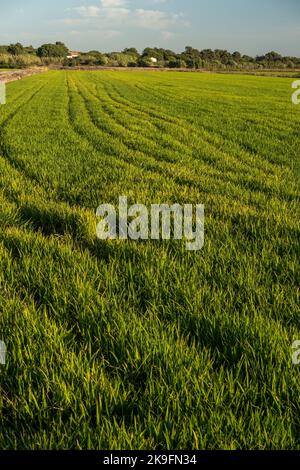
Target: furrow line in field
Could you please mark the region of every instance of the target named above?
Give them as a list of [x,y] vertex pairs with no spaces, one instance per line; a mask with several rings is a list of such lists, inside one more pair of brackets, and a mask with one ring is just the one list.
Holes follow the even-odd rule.
[[[174,132],[168,135],[176,142],[178,135],[183,130],[186,132],[187,141],[184,145],[188,148],[194,148],[196,152],[199,152],[199,143],[195,143],[199,140],[208,144],[212,147],[212,153],[219,153],[223,146],[228,146],[231,141],[226,141],[220,133],[215,133],[212,135],[212,130],[202,125],[196,127],[184,120],[179,120],[178,118],[174,118],[169,122],[174,128]],[[234,166],[230,163],[228,164],[227,171],[236,173],[240,175],[247,166],[252,172],[253,170],[263,172],[266,176],[275,172],[274,164],[271,164],[267,161],[261,162],[257,159],[254,161],[252,153],[241,147],[238,143],[234,142],[234,144],[242,160],[223,150],[223,158],[225,156],[234,162]],[[149,111],[139,105],[135,102],[128,100],[121,95],[116,86],[112,84],[109,85],[117,94],[121,100],[125,101],[131,108],[155,119],[159,122],[160,120],[158,109]],[[108,92],[110,97],[119,103],[123,103],[121,101]],[[151,95],[153,90],[147,90],[147,93]],[[220,140],[216,144],[216,136]],[[194,159],[198,159],[196,155],[194,153]],[[161,124],[156,126],[161,129]],[[218,163],[214,159],[213,164]],[[103,85],[107,88],[107,84]]]
[[[119,139],[119,135],[124,138],[124,133],[113,132],[110,126],[116,121],[118,125],[122,131],[130,132],[133,136],[135,138],[139,139],[137,146],[141,146],[139,144],[148,142],[153,146],[158,153],[163,153],[165,149],[149,139],[145,138],[144,142],[141,139],[139,133],[133,131],[129,128],[121,121],[116,118],[113,112],[103,106],[100,97],[91,92],[86,86],[82,86],[86,89],[93,95],[97,102],[101,107],[104,113],[110,118],[112,118],[112,122],[109,122],[105,127],[101,121],[102,126],[101,129],[104,129],[106,133],[113,134],[115,138]],[[157,159],[155,158],[153,152],[145,149],[138,152],[146,156],[147,156],[147,160],[151,160],[158,164],[154,167],[157,169],[157,165],[163,166],[164,164],[164,168],[167,172],[172,165],[172,171],[169,171],[169,176],[174,178],[174,172],[173,170],[177,168],[177,160],[170,161],[171,157],[169,159],[161,158],[160,154]],[[224,178],[219,178],[220,174],[212,169],[210,165],[207,165],[203,162],[201,169],[202,172],[205,166],[209,171],[208,176],[212,176],[216,179],[219,179],[222,183],[224,180]],[[90,109],[90,101],[85,99],[85,95],[81,93],[82,98],[86,105]],[[99,120],[95,123],[99,129]],[[180,163],[182,163],[182,156],[183,155],[179,154],[180,158],[181,158]],[[228,182],[232,182],[232,179],[226,178]],[[132,147],[128,144],[127,146],[131,151]],[[126,145],[126,135],[124,143]],[[194,163],[194,159],[190,162]],[[92,111],[90,110],[90,116]],[[193,171],[196,168],[192,168]]]
[[[11,202],[18,204],[20,201],[17,195],[17,190],[15,189],[13,184],[16,179],[18,180],[18,187],[26,187],[26,191],[30,188],[33,192],[36,191],[42,193],[39,195],[46,195],[49,199],[49,194],[45,192],[44,188],[40,185],[36,185],[34,180],[25,174],[23,170],[14,166],[8,159],[0,155],[0,168],[5,169],[5,183],[3,187],[3,194],[6,199]],[[16,174],[8,174],[9,170],[10,171]],[[6,164],[8,168],[5,168]],[[11,184],[9,183],[11,179]],[[1,179],[0,182],[1,185]]]
[[[236,171],[236,172],[231,171],[229,176],[222,172],[222,175],[219,179],[217,175],[212,175],[216,182],[217,178],[222,184],[228,182],[234,185],[238,188],[242,186],[247,190],[248,190],[252,193],[254,192],[265,195],[269,196],[270,192],[268,187],[261,181],[256,181],[252,178],[250,179],[243,170],[243,178],[241,178],[241,173]],[[275,196],[282,197],[282,194],[277,190],[277,194],[272,194]],[[257,176],[261,179],[263,175],[259,174]],[[208,168],[212,169],[212,165],[207,165]],[[192,159],[195,166],[196,159]],[[203,166],[199,171],[203,172]],[[100,100],[100,96],[97,96],[97,99]],[[220,157],[224,157],[223,153]],[[235,165],[237,160],[235,158]],[[150,156],[153,156],[152,152]],[[212,176],[209,173],[208,176]],[[239,162],[240,166],[242,164]],[[232,178],[232,173],[234,174]],[[291,196],[287,196],[288,198]],[[203,164],[204,167],[204,161]],[[232,169],[232,163],[231,166]]]
[[[223,191],[220,191],[220,186],[216,184],[216,181],[212,180],[211,183],[217,187],[215,189],[211,188],[209,190],[201,185],[198,179],[194,181],[181,176],[182,177],[174,177],[172,173],[170,176],[170,183],[172,180],[174,184],[184,188],[190,187],[197,188],[204,192],[213,193],[216,189],[218,187],[220,193],[224,192],[225,195],[227,189],[224,184]],[[149,167],[149,159],[150,158],[146,157],[146,162],[147,168],[151,170],[152,174],[160,174],[165,177],[165,173],[161,169],[159,170],[156,159],[153,167]],[[108,135],[112,135],[112,131],[109,129],[104,132],[98,127],[93,118],[91,118],[92,123],[97,130],[103,135],[104,139]],[[126,162],[130,162],[133,166],[132,157],[126,158],[124,156],[116,155],[114,150],[111,155],[116,158],[121,159]],[[142,163],[144,166],[144,160],[138,160],[141,162],[133,165],[140,171],[146,167],[141,165]],[[139,158],[145,156],[140,152],[134,152],[134,155]],[[82,102],[86,105],[86,99],[81,93]],[[114,136],[111,137],[120,145],[119,139]],[[132,155],[132,149],[128,148],[128,152],[126,154]],[[86,140],[87,138],[86,134],[83,133],[79,135],[82,135]],[[95,143],[93,139],[92,144],[95,148]]]
[[[250,170],[256,169],[263,171],[266,175],[280,170],[280,165],[266,160],[266,158],[251,149],[246,147],[240,143],[224,137],[220,130],[214,128],[213,130],[209,127],[199,123],[196,126],[188,121],[180,118],[179,122],[182,122],[180,126],[184,127],[185,126],[193,132],[194,131],[199,137],[199,131],[201,130],[200,137],[215,147],[216,151],[223,146],[234,145],[243,159],[242,163],[244,166],[248,166]],[[135,87],[151,96],[157,94],[161,101],[163,96],[165,104],[169,100],[170,106],[174,107],[174,104],[170,98],[165,99],[167,95],[163,94],[159,94],[157,90],[149,89],[146,85],[136,84]],[[236,160],[236,164],[240,164],[240,160],[236,159],[232,154],[228,152],[228,156]],[[220,141],[216,144],[216,137]],[[259,158],[263,157],[263,159]]]
[[[164,133],[164,134],[173,139],[175,143],[175,148],[177,144],[184,146],[187,151],[188,152],[183,154],[186,159],[186,163],[190,163],[192,167],[191,170],[194,171],[195,169],[195,164],[199,162],[201,163],[200,169],[202,172],[204,167],[209,170],[209,175],[215,178],[219,179],[219,181],[225,181],[234,183],[238,180],[240,186],[241,183],[240,176],[240,172],[235,170],[235,169],[231,164],[231,169],[225,173],[223,169],[221,170],[212,168],[212,165],[206,163],[204,158],[203,160],[193,158],[190,154],[189,156],[191,148],[179,141],[174,140],[173,135]],[[128,120],[123,120],[119,119],[116,110],[111,110],[108,106],[105,110],[121,125],[126,129],[128,129],[132,132],[138,137],[140,136],[140,133],[131,129],[128,125]],[[129,115],[134,115],[130,112],[129,103],[127,106],[122,104],[122,110]],[[102,95],[96,94],[89,90],[101,104],[104,98]],[[142,126],[141,131],[146,141],[153,145],[155,142],[146,137]],[[159,151],[164,152],[165,149],[157,144],[156,146]],[[108,96],[112,103],[116,103],[116,100],[112,99],[111,95],[108,91]],[[174,152],[174,156],[177,153],[180,158],[180,163],[182,163],[182,154],[178,154],[178,150]],[[143,111],[139,111],[139,114],[143,113]],[[148,126],[149,120],[148,118],[147,124]],[[241,163],[239,166],[242,167]],[[153,155],[151,152],[151,156]],[[173,163],[177,163],[176,161]]]
[[[208,145],[212,145],[214,149],[213,153],[218,154],[222,148],[221,154],[219,159],[214,159],[211,163],[215,166],[220,164],[223,166],[222,170],[224,173],[224,158],[232,160],[234,164],[230,162],[228,166],[230,174],[235,173],[239,178],[239,183],[247,189],[256,190],[255,187],[260,191],[266,193],[269,197],[270,191],[270,187],[272,187],[272,192],[279,198],[290,200],[293,195],[290,191],[285,190],[281,187],[275,191],[274,184],[274,177],[276,177],[276,181],[278,181],[278,174],[280,174],[282,181],[286,176],[287,172],[290,172],[289,168],[284,167],[277,162],[270,162],[266,159],[259,161],[259,157],[255,158],[255,163],[251,153],[247,153],[246,150],[237,143],[230,140],[225,141],[223,137],[218,136],[218,138],[222,139],[222,145],[216,146],[216,142],[211,142],[212,137],[210,135],[211,130],[207,131],[204,127],[204,131],[208,137],[207,141]],[[224,145],[228,146],[229,144],[233,146],[230,153],[224,151],[222,146]],[[199,151],[199,147],[195,147],[194,140],[190,141],[190,145]],[[233,154],[232,150],[236,153],[237,157]],[[116,86],[111,85],[116,91]],[[245,167],[250,170],[245,172]],[[130,104],[133,102],[125,100]],[[265,183],[269,180],[269,185]],[[150,90],[148,94],[152,94]],[[258,177],[260,181],[256,181]],[[119,94],[121,92],[115,91]],[[178,129],[177,135],[180,131]],[[248,163],[245,162],[246,159]]]
[[8,114],[4,116],[2,117],[4,117],[3,121],[0,121],[0,129],[8,123],[10,119],[10,117],[14,117],[22,106],[27,103],[28,100],[20,101],[24,97],[28,97],[28,92],[34,90],[33,95],[35,94],[36,90],[36,85],[30,88],[23,91],[14,97],[14,103],[12,103],[17,105],[15,106],[7,103],[4,108],[3,105],[0,109],[5,109],[5,111],[8,110]]
[[[189,178],[182,176],[174,176],[174,173],[170,171],[168,167],[162,168],[160,164],[164,163],[163,159],[155,159],[152,153],[148,156],[143,151],[134,150],[123,141],[122,141],[121,145],[127,149],[127,154],[131,155],[134,153],[135,160],[140,162],[134,165],[140,169],[146,168],[153,173],[159,174],[165,177],[167,172],[171,181],[177,185],[187,187],[192,187],[200,189],[203,193],[208,191],[199,181],[197,177],[193,180],[191,179],[189,173]],[[96,120],[89,109],[89,103],[84,94],[78,91],[89,115],[91,122],[98,131],[105,136],[109,135],[116,142],[120,145],[120,141],[119,134],[112,130],[112,120],[109,126],[104,126],[102,121],[100,126],[100,121]],[[118,158],[122,158],[123,160],[132,162],[132,158],[128,159],[118,155]],[[217,187],[216,178],[209,182]],[[218,187],[220,193],[220,183],[224,184],[224,180],[220,180]],[[214,192],[213,187],[207,192]],[[226,188],[224,185],[223,192],[226,193]],[[151,160],[154,165],[148,165]],[[142,158],[146,156],[146,160]],[[112,153],[115,157],[115,152]],[[170,166],[169,161],[167,166]]]
[[[180,179],[180,172],[182,173],[182,154],[178,154],[179,158],[174,161],[170,161],[164,158],[159,155],[158,158],[154,157],[155,153],[161,154],[165,153],[165,149],[155,142],[143,136],[144,142],[143,142],[139,133],[132,130],[126,123],[129,120],[121,120],[118,115],[118,114],[114,105],[114,110],[109,109],[109,104],[106,108],[103,104],[104,97],[100,97],[80,82],[83,87],[94,97],[98,104],[108,116],[110,116],[124,131],[129,132],[137,139],[137,145],[147,143],[153,147],[153,151],[144,148],[142,153],[146,155],[153,160],[159,165],[163,167],[166,173],[177,182],[178,176]],[[201,174],[214,179],[214,182],[227,183],[235,184],[238,188],[240,185],[240,181],[235,173],[225,174],[218,170],[213,169],[211,165],[207,165],[203,160],[200,167],[196,169],[195,164],[200,162],[185,154],[186,159],[184,163],[190,164],[189,171],[195,174],[188,173],[190,177],[198,178],[196,171],[201,171]],[[174,171],[179,172],[179,175],[174,176]],[[192,178],[189,183],[193,183]],[[82,97],[84,100],[84,96],[82,93]]]
[[35,181],[40,187],[40,182],[36,176],[33,172],[29,171],[25,164],[19,158],[15,158],[11,155],[10,150],[9,143],[6,142],[5,135],[5,130],[8,125],[16,115],[28,105],[43,88],[45,88],[48,82],[40,87],[30,96],[28,100],[19,105],[17,109],[8,116],[2,123],[0,127],[0,153],[9,163],[13,167],[17,170],[21,172],[29,179]]
[[[216,136],[220,141],[218,147],[224,145],[228,146],[233,144],[237,149],[239,154],[242,156],[243,160],[242,162],[244,166],[248,166],[250,170],[257,169],[264,172],[267,175],[271,173],[275,174],[282,169],[280,163],[269,160],[269,155],[263,155],[248,145],[242,143],[235,140],[225,138],[222,132],[220,132],[221,127],[212,129],[211,127],[199,122],[196,127],[188,121],[184,120],[189,126],[193,126],[196,130],[202,128],[202,132],[205,132],[207,142],[208,142],[215,146]],[[156,96],[165,103],[169,102],[170,107],[174,107],[174,97],[172,98],[156,89],[151,88],[151,89],[144,84],[136,84],[135,87],[151,96]],[[286,137],[277,137],[278,143],[282,141],[286,141]],[[195,105],[195,101],[190,101],[191,104]],[[224,113],[224,117],[228,114]],[[261,139],[261,134],[258,135]],[[227,154],[231,156],[231,153]],[[238,159],[236,163],[239,163]],[[269,131],[269,126],[267,128]]]
[[[115,100],[110,97],[109,93],[105,89],[106,96],[99,96],[99,93],[92,92],[88,87],[80,82],[84,87],[97,101],[102,107],[106,114],[112,117],[113,121],[117,122],[124,130],[128,131],[133,135],[140,139],[142,134],[144,142],[155,148],[162,154],[168,151],[172,152],[179,157],[181,162],[183,154],[177,150],[181,147],[184,152],[184,157],[192,157],[190,148],[181,142],[171,141],[167,141],[165,137],[173,137],[165,133],[162,134],[158,126],[149,120],[145,121],[146,126],[141,126],[140,130],[135,130],[130,127],[128,118],[123,120],[118,117],[118,111],[121,107],[121,111],[127,115],[135,117],[137,124],[137,114],[130,111],[129,105],[117,105]],[[145,130],[149,131],[149,127],[153,127],[154,137],[156,137],[154,132],[160,131],[160,136],[159,134],[160,142],[154,139],[150,139],[145,132]],[[174,163],[170,161],[170,156],[165,159],[167,163]],[[140,114],[138,118],[139,125],[141,123]],[[145,153],[149,153],[151,157],[153,154],[144,150]],[[103,106],[103,101],[106,101],[106,105]],[[112,110],[109,103],[113,106]],[[206,165],[204,161],[202,165]],[[176,163],[177,159],[173,162]],[[159,160],[163,160],[160,157]],[[216,176],[217,172],[214,173]]]
[[[206,180],[201,182],[197,174],[194,175],[194,180],[191,176],[190,171],[188,176],[183,174],[181,175],[174,176],[174,171],[171,172],[170,177],[174,182],[180,186],[198,189],[203,193],[207,193],[214,194],[216,190],[220,194],[226,194],[228,190],[227,184],[230,183],[232,188],[235,188],[239,193],[241,189],[241,184],[237,180],[237,184],[234,180],[231,180],[227,177],[223,178],[218,178],[215,176],[212,177],[211,172],[205,173],[201,167],[201,173],[202,181],[204,177]],[[252,199],[251,206],[254,201],[253,194],[253,189],[247,188],[247,193],[244,194],[248,195]],[[261,190],[256,190],[257,196],[257,202],[260,203],[259,198],[261,194]],[[157,165],[162,162],[156,161],[155,171],[157,169]],[[210,166],[208,169],[212,171]],[[206,188],[209,186],[209,189]]]
[[[173,140],[175,148],[182,147],[184,148],[184,157],[190,157],[190,161],[194,167],[197,162],[201,162],[201,172],[204,166],[205,167],[210,170],[212,175],[215,177],[221,176],[221,180],[224,180],[225,175],[224,168],[217,170],[211,166],[217,164],[218,158],[208,158],[202,155],[198,157],[194,155],[190,156],[192,147],[199,152],[199,147],[191,141],[187,144],[177,140],[174,136],[176,133],[176,137],[182,130],[182,126],[179,127],[176,123],[176,129],[170,134],[165,128],[163,131],[164,136]],[[131,108],[131,102],[128,101],[126,105],[117,99],[107,90],[107,86],[104,85],[107,93],[112,102],[120,104],[124,107],[126,112],[130,115],[133,115],[133,110],[134,106]],[[240,176],[240,172],[232,165],[228,165],[226,172],[226,177],[227,181],[236,181],[232,176],[235,175]],[[148,126],[149,120],[149,114],[141,109],[136,109],[136,113],[145,115],[145,121]],[[158,124],[154,124],[151,122],[161,134],[163,128]],[[232,156],[223,152],[220,158],[226,156],[232,158]],[[155,117],[154,120],[160,121],[159,117]],[[180,162],[182,163],[182,154],[179,154],[181,158]],[[199,139],[199,135],[197,135],[197,139]],[[142,128],[141,132],[144,134]],[[161,146],[160,149],[164,150]],[[211,163],[207,163],[208,160]],[[234,163],[240,163],[239,161]],[[174,123],[172,123],[173,127]],[[139,133],[137,133],[138,137]]]
[[[107,157],[112,157],[121,164],[124,168],[133,169],[141,173],[144,168],[137,164],[132,161],[132,158],[123,156],[110,144],[105,144],[103,139],[101,142],[99,138],[95,139],[91,139],[87,134],[76,122],[72,113],[71,98],[69,101],[69,106],[68,110],[69,114],[69,120],[70,126],[75,134],[85,141],[90,147],[94,151],[103,159],[113,168],[115,164],[113,160]],[[104,139],[107,138],[108,134],[101,131],[91,120],[87,121],[95,128]],[[81,97],[78,92],[76,92],[77,96],[83,101]],[[71,95],[70,88],[68,84],[69,97]],[[78,108],[74,107],[77,113]],[[156,175],[160,175],[159,174],[156,170]],[[155,176],[154,172],[150,173]],[[129,152],[125,152],[126,156]],[[101,143],[101,146],[98,144]]]
[[[208,184],[207,179],[201,182],[197,177],[195,181],[191,180],[190,175],[188,177],[184,176],[172,178],[173,183],[182,187],[198,189],[202,192],[212,194],[217,191],[219,195],[228,193],[228,185],[223,181],[219,183],[213,179]],[[246,190],[243,193],[243,198],[248,205],[250,204],[261,205],[261,196],[266,197],[270,196],[268,189],[265,191],[265,186],[258,182],[245,182],[241,181],[238,185],[230,184],[231,188],[235,190],[234,198],[240,198],[241,190],[244,186]],[[112,130],[109,128],[106,132],[100,131],[104,138],[108,135],[112,135]],[[157,163],[153,169],[157,173],[158,168]],[[83,96],[83,102],[86,103],[86,97]],[[127,161],[129,160],[122,155],[123,160]],[[120,147],[120,143],[118,139],[113,140],[117,140],[117,143]],[[132,154],[131,148],[128,151]],[[94,126],[99,129],[95,123]],[[132,158],[130,158],[130,162],[132,163]],[[95,146],[95,142],[93,138],[93,142]],[[148,167],[149,169],[149,162]]]
[[[260,178],[263,173],[266,178],[280,177],[282,180],[286,178],[288,173],[294,170],[294,165],[288,165],[284,166],[281,162],[281,159],[277,160],[270,158],[270,153],[267,154],[255,151],[251,147],[236,140],[226,139],[218,129],[212,129],[208,126],[200,122],[197,127],[202,129],[205,134],[205,139],[209,144],[214,146],[217,152],[219,148],[226,148],[230,145],[230,152],[223,151],[224,156],[234,159],[234,167],[240,169],[240,171],[233,170],[239,175],[245,175],[245,168],[250,169],[246,176],[247,177],[255,171]],[[277,193],[278,198],[282,197],[288,200],[294,196],[290,193],[284,191],[283,187]],[[150,89],[145,85],[135,85],[146,91],[151,96],[157,92],[157,90]],[[296,160],[296,144],[290,148],[290,154],[295,156],[294,160]],[[122,96],[115,85],[110,84],[120,96]],[[174,99],[169,98],[170,106],[174,107]],[[280,135],[277,140],[280,147],[282,139]],[[264,138],[260,133],[259,135],[260,141]],[[219,141],[216,147],[216,137]],[[204,134],[200,136],[204,141]],[[163,93],[160,97],[166,97]],[[241,184],[243,184],[243,178],[241,178]],[[192,140],[190,145],[194,146]],[[237,157],[232,154],[235,152]],[[186,123],[191,126],[189,122]],[[271,184],[273,187],[273,180]]]
[[[139,159],[139,157],[145,157],[143,152],[134,150],[124,144],[112,130],[106,127],[105,130],[96,123],[87,106],[85,97],[77,90],[77,94],[81,99],[89,118],[89,122],[104,140],[109,136],[109,144],[104,145],[102,140],[101,142],[101,150],[107,152],[111,156],[124,162],[138,170],[140,174],[145,168],[153,175],[165,176],[165,173],[157,166],[156,161],[154,165],[149,165],[149,158],[143,159]],[[93,148],[99,151],[99,147],[95,145],[96,141],[87,136],[82,129],[80,132],[77,127],[76,133],[77,132],[91,144]],[[124,155],[120,155],[120,150],[124,151]],[[128,154],[128,158],[124,156]],[[119,149],[115,147],[118,145]],[[98,143],[99,139],[97,139]]]
[[[20,105],[20,101],[23,97],[27,95],[28,97],[28,90],[25,90],[18,94],[19,95],[14,96],[14,102],[8,104],[8,102],[5,106],[1,106],[0,109],[1,114],[0,115],[0,128],[3,121],[4,122]],[[34,86],[33,89],[35,88]]]
[[[231,104],[230,102],[233,101],[232,112],[235,112],[235,105],[234,101],[239,105],[240,111],[239,117],[247,119],[251,110],[256,115],[251,117],[257,125],[270,129],[271,126],[276,131],[285,133],[289,131],[289,126],[287,122],[280,119],[280,116],[274,114],[266,113],[266,104],[273,107],[275,104],[276,110],[279,104],[284,107],[284,103],[281,101],[275,101],[274,96],[270,97],[267,102],[263,102],[261,107],[259,109],[254,102],[256,95],[250,95],[252,96],[226,94],[223,92],[212,92],[212,89],[206,90],[208,98],[216,94],[225,99],[227,99],[226,108],[225,110],[220,109],[219,111],[224,118],[228,114],[228,110],[227,106]],[[168,101],[172,105],[174,102],[173,90],[171,95],[168,91],[170,90],[164,90],[160,87],[155,87],[155,93],[158,98],[163,98],[164,102]],[[185,94],[184,96],[176,95],[176,100],[179,106],[185,105],[187,103],[195,107],[195,99],[198,95],[194,95],[192,99],[189,98],[189,95]],[[144,83],[140,83],[136,86],[149,91],[149,87]],[[240,105],[245,98],[247,106],[243,109]],[[209,110],[209,107],[205,108],[200,108],[205,111]],[[201,96],[203,96],[203,92],[201,89]],[[199,88],[194,90],[199,92]],[[150,92],[154,89],[151,87]],[[266,122],[266,115],[267,117],[267,125]]]
[[[80,94],[89,114],[95,125],[106,133],[112,134],[119,142],[120,138],[124,144],[128,149],[138,151],[138,153],[147,157],[147,161],[155,163],[164,168],[164,170],[168,172],[170,177],[175,174],[170,170],[170,168],[175,169],[176,161],[172,156],[161,157],[161,154],[164,154],[164,149],[156,143],[145,137],[134,131],[124,124],[124,122],[116,117],[114,111],[109,110],[108,106],[104,105],[102,101],[85,86],[81,82],[81,86],[85,89],[85,94],[78,89]],[[106,119],[106,125],[104,122],[94,118],[93,114],[97,110],[98,112],[100,107]],[[94,109],[92,102],[85,97],[86,91],[91,95],[93,100],[99,105]],[[147,144],[153,148],[153,151],[143,148],[143,152],[137,148],[144,144]],[[154,155],[156,153],[160,153],[157,159]],[[114,131],[112,128],[114,125]]]

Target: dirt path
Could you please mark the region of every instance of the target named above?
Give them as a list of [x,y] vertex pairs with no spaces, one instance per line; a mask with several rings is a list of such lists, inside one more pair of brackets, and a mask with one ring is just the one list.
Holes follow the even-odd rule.
[[18,70],[2,72],[2,74],[0,70],[0,82],[2,82],[6,83],[14,81],[40,73],[48,71],[48,67],[36,67],[34,68],[33,68]]

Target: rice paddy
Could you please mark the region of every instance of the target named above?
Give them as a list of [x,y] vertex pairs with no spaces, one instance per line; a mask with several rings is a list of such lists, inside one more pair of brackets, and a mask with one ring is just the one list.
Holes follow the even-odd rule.
[[[7,85],[7,104],[0,109],[0,339],[7,343],[6,364],[0,366],[0,449],[300,449],[300,366],[292,365],[292,342],[300,338],[299,291],[299,190],[300,108],[291,103],[292,79],[287,78],[185,73],[52,71]],[[131,204],[205,204],[205,245],[200,252],[186,252],[184,241],[102,241],[96,238],[96,208],[105,202],[117,206],[120,194],[126,196]]]

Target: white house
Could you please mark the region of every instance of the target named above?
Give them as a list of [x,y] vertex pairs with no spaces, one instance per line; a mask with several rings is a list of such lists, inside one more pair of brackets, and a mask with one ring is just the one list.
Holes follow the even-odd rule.
[[71,50],[67,56],[68,59],[74,59],[79,57],[80,55],[80,53],[78,52],[74,52],[72,51],[71,53]]
[[157,58],[151,57],[150,58],[150,62],[154,64],[156,64],[158,62]]

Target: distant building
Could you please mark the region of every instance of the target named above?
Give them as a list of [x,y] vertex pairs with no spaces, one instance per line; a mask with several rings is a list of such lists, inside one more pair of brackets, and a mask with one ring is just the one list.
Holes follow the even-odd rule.
[[67,56],[68,59],[74,59],[79,57],[80,56],[80,52],[74,52],[72,51],[71,53],[71,50]]
[[151,63],[156,64],[158,62],[157,58],[151,57],[150,60]]

